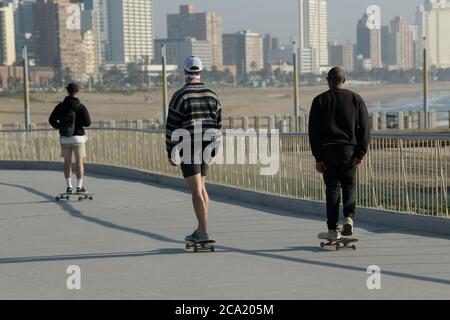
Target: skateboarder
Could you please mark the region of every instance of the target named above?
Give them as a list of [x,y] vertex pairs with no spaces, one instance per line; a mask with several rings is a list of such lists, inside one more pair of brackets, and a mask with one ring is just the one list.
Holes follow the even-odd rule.
[[[174,147],[179,143],[178,139],[173,139],[172,134],[179,129],[184,129],[190,136],[191,158],[184,157],[185,150],[181,150],[180,156],[182,156],[181,169],[184,178],[191,190],[193,206],[198,222],[198,226],[193,233],[184,239],[189,242],[207,241],[211,240],[208,233],[207,224],[209,209],[209,197],[205,185],[206,178],[208,173],[208,164],[203,155],[204,149],[210,145],[215,139],[220,137],[222,126],[221,114],[222,110],[218,97],[214,92],[201,82],[201,77],[203,69],[202,61],[198,57],[192,56],[185,60],[184,67],[186,85],[175,93],[170,103],[168,117],[166,125],[166,144],[169,164],[176,166]],[[204,131],[216,131],[216,137],[207,138]],[[195,132],[200,132],[201,139],[200,143],[196,143],[195,139]]]
[[312,152],[316,160],[316,170],[323,175],[326,186],[326,194],[328,226],[329,231],[318,235],[322,239],[340,239],[341,235],[338,226],[341,195],[342,190],[345,221],[342,232],[342,236],[351,236],[353,232],[356,204],[356,171],[362,164],[370,143],[370,132],[368,112],[364,100],[357,94],[344,88],[346,77],[344,69],[340,67],[334,67],[329,71],[327,79],[329,87],[328,91],[316,97],[312,104],[309,122],[309,135]]
[[86,191],[83,185],[84,171],[84,159],[86,156],[85,144],[87,140],[85,134],[84,127],[89,127],[91,123],[90,115],[87,109],[76,96],[79,91],[78,85],[74,83],[70,83],[66,88],[68,94],[64,101],[56,106],[51,115],[49,121],[53,128],[58,129],[60,134],[61,156],[64,160],[64,173],[66,181],[66,192],[69,194],[73,193],[73,189],[71,175],[72,156],[74,153],[77,169],[77,193],[85,193]]

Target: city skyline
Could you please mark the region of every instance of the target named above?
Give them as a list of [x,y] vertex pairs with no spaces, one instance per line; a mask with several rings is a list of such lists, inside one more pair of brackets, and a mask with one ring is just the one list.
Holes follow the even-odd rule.
[[[193,0],[189,1],[177,0],[170,1],[154,0],[153,4],[155,37],[162,38],[167,37],[166,26],[166,15],[178,12],[179,5],[188,4],[193,4],[198,12],[213,11],[223,14],[223,33],[230,33],[241,30],[249,30],[263,34],[268,33],[281,38],[283,42],[288,42],[291,37],[296,37],[298,32],[298,6],[299,0],[280,0],[275,2],[271,0],[258,0],[265,5],[254,6],[237,0],[217,0],[213,2],[205,0]],[[332,14],[328,15],[328,21],[329,41],[336,40],[343,43],[347,41],[356,42],[356,28],[355,21],[359,20],[366,9],[370,5],[379,5],[381,9],[382,24],[387,25],[396,16],[401,16],[410,24],[414,24],[417,6],[424,3],[424,0],[398,0],[394,1],[384,0],[328,0],[328,12],[339,12],[339,8],[346,7],[346,16],[344,20]],[[337,34],[329,30],[339,30]],[[237,12],[235,8],[241,8]]]

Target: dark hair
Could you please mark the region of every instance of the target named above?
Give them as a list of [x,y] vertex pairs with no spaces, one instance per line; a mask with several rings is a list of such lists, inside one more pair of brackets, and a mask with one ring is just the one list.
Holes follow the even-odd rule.
[[79,88],[77,84],[73,83],[69,83],[67,87],[66,88],[68,92],[69,93],[73,93],[71,94],[79,92]]
[[328,76],[328,80],[334,84],[341,84],[345,82],[346,78],[345,70],[341,67],[334,67],[329,71]]

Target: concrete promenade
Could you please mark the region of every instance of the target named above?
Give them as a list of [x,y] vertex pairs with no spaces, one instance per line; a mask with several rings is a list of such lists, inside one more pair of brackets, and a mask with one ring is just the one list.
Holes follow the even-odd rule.
[[[184,251],[183,237],[194,230],[194,217],[189,194],[162,186],[95,175],[86,177],[86,187],[97,194],[95,201],[54,202],[54,196],[65,188],[62,173],[49,171],[18,171],[0,170],[0,299],[346,299],[450,299],[450,238],[413,234],[400,229],[382,227],[375,225],[357,225],[356,235],[360,240],[357,251],[337,251],[320,248],[317,233],[325,229],[324,221],[292,212],[279,212],[274,210],[216,198],[211,201],[210,232],[218,240],[217,252],[196,254]],[[81,268],[81,290],[67,290],[67,268],[73,264]],[[367,267],[375,264],[381,268],[381,290],[368,290],[366,283],[368,278]]]

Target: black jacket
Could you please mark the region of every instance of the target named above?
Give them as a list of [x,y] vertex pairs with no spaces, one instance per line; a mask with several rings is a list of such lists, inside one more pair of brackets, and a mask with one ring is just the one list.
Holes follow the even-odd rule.
[[86,107],[82,104],[78,98],[67,96],[63,102],[57,105],[50,116],[49,121],[52,127],[56,129],[60,129],[60,123],[62,118],[65,113],[72,109],[75,110],[76,114],[74,136],[81,136],[85,135],[84,127],[88,127],[91,125],[91,121],[89,113]]
[[370,123],[367,108],[362,98],[357,94],[349,90],[343,89],[332,89],[316,97],[313,102],[310,113],[309,126],[309,135],[312,152],[318,162],[323,161],[322,151],[324,146],[332,144],[342,144],[355,146],[355,150],[354,157],[363,159],[368,150],[370,139]]

